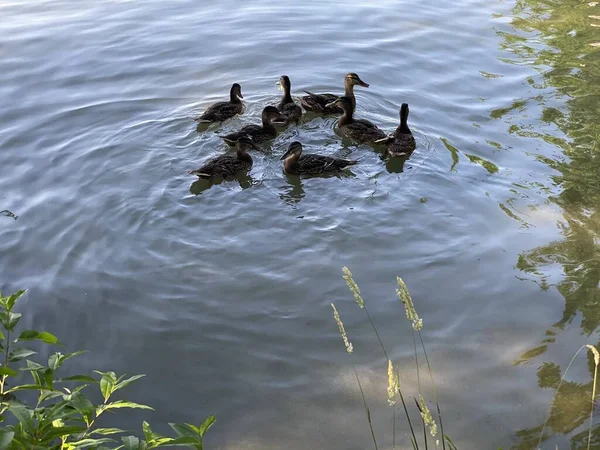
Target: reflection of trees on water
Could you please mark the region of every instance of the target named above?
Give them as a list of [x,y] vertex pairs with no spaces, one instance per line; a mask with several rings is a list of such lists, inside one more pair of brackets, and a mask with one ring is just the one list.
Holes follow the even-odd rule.
[[[544,72],[528,82],[535,88],[544,89],[551,88],[566,101],[563,110],[545,105],[548,95],[533,98],[542,105],[541,121],[544,130],[553,128],[559,132],[542,132],[527,125],[512,124],[509,133],[531,138],[538,138],[555,147],[558,157],[551,158],[539,156],[540,160],[558,172],[552,180],[561,192],[549,198],[562,208],[564,219],[559,226],[564,239],[521,253],[516,267],[539,284],[541,289],[556,288],[566,300],[562,319],[547,330],[546,337],[537,347],[531,349],[522,356],[522,360],[529,360],[541,356],[554,341],[554,336],[580,315],[582,332],[588,335],[596,331],[600,322],[600,178],[600,5],[595,2],[583,2],[576,0],[518,0],[514,9],[515,17],[512,23],[516,33],[502,33],[504,40],[502,46],[517,55],[520,65],[524,61],[534,65]],[[589,416],[592,388],[593,362],[588,360],[590,379],[588,383],[564,382],[554,397],[544,439],[550,438],[549,433],[569,435],[571,448],[585,448],[587,444],[587,420]],[[538,369],[538,387],[556,390],[565,368],[545,361]],[[517,432],[520,443],[513,448],[522,450],[535,448],[542,430],[541,426]],[[506,113],[524,108],[524,102],[518,99],[510,107],[492,112],[494,118],[502,118]],[[594,448],[600,448],[600,427],[595,427],[592,436]],[[560,279],[553,283],[552,273],[562,272]]]

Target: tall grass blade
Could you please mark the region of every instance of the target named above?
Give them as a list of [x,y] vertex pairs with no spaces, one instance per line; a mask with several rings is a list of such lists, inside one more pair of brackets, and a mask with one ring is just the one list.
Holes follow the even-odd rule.
[[367,419],[371,433],[374,444],[375,450],[378,450],[378,448],[376,440],[374,431],[372,425],[371,417],[369,408],[368,408],[361,383],[355,367],[353,367],[354,371],[360,390],[363,401],[363,402],[367,417]]
[[592,430],[593,424],[593,419],[594,403],[596,392],[596,382],[597,378],[598,366],[600,363],[600,355],[598,351],[595,347],[591,345],[587,345],[588,349],[593,353],[595,366],[594,371],[593,385],[591,402],[590,419],[590,423],[588,435],[588,441],[587,450],[590,450]]

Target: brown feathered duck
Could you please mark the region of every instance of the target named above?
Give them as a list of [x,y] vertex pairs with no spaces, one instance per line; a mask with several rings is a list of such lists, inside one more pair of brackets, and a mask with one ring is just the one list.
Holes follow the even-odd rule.
[[231,88],[230,93],[230,100],[228,101],[215,103],[206,110],[203,114],[196,118],[194,120],[200,123],[222,122],[243,112],[243,104],[241,100],[243,97],[240,84],[234,83]]
[[343,96],[334,101],[330,105],[336,105],[342,108],[344,112],[338,123],[339,132],[343,135],[352,139],[360,143],[365,143],[374,144],[378,141],[387,138],[387,135],[372,122],[362,119],[353,119],[353,111],[352,102],[350,98]]
[[227,144],[231,146],[235,145],[238,140],[241,136],[248,136],[252,137],[255,143],[263,142],[275,138],[277,135],[277,131],[273,123],[281,124],[285,123],[285,117],[273,106],[266,106],[262,112],[262,125],[257,125],[253,124],[245,126],[236,132],[221,136],[220,136]]
[[291,143],[288,149],[280,159],[284,161],[283,166],[286,173],[293,175],[315,175],[328,174],[340,172],[358,163],[356,160],[350,160],[315,154],[302,154],[303,147],[299,140]]
[[416,146],[415,139],[407,123],[409,112],[409,105],[406,103],[402,103],[400,110],[400,124],[397,128],[394,133],[376,142],[386,144],[386,156],[393,157],[402,157],[410,155],[414,150]]
[[246,152],[252,148],[257,148],[252,138],[247,136],[241,136],[236,143],[236,153],[233,155],[222,155],[209,160],[201,167],[195,170],[189,171],[189,174],[195,175],[203,179],[210,179],[231,177],[250,170],[253,164],[252,157]]
[[[304,91],[309,95],[300,97],[300,104],[308,111],[325,114],[343,114],[343,109],[330,105],[340,96],[328,93],[322,94],[315,94],[308,91]],[[362,81],[356,73],[349,73],[345,76],[344,83],[345,91],[344,95],[352,100],[353,111],[355,109],[356,103],[354,92],[354,86],[357,85],[368,88],[370,85]]]
[[278,83],[284,93],[282,98],[277,107],[278,110],[285,119],[285,124],[295,123],[298,124],[302,116],[302,108],[296,104],[291,96],[291,81],[287,75],[282,75]]

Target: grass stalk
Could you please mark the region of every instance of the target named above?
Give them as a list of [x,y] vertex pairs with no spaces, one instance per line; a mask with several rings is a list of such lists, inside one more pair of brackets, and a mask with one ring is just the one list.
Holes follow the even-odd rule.
[[414,400],[419,411],[421,416],[423,428],[425,450],[428,450],[427,428],[425,421],[424,414],[423,416],[423,411],[416,398]]
[[418,332],[425,357],[430,377],[433,389],[434,397],[435,402],[439,421],[440,425],[440,430],[442,437],[442,446],[443,450],[445,450],[445,445],[443,424],[441,415],[441,411],[438,400],[437,395],[437,389],[435,384],[431,367],[422,336],[420,329]]
[[368,423],[373,441],[375,449],[376,450],[378,450],[378,448],[375,435],[372,424],[371,418],[370,411],[366,402],[366,398],[365,398],[363,389],[358,375],[355,367],[353,365],[353,368],[360,390],[367,418]]
[[418,444],[416,438],[416,437],[412,423],[408,411],[402,392],[398,390],[399,395],[405,412],[411,433],[413,442],[414,442],[413,447],[414,449],[418,450]]
[[587,345],[588,349],[593,353],[595,366],[594,371],[593,385],[592,392],[591,404],[590,415],[590,423],[588,435],[588,439],[587,450],[590,450],[592,429],[593,425],[593,419],[594,403],[596,392],[596,382],[597,378],[598,366],[600,363],[600,355],[598,351],[595,347],[591,345]]

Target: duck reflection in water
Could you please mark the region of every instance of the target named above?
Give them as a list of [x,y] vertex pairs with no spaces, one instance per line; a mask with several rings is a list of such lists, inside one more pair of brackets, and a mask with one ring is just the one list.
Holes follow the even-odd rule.
[[[404,167],[406,162],[410,157],[410,155],[406,155],[401,157],[386,157],[386,155],[382,155],[381,158],[384,163],[385,163],[386,169],[389,173],[403,173],[405,169]],[[412,167],[408,167],[409,170]]]
[[258,181],[254,179],[251,175],[247,173],[243,173],[236,176],[214,179],[204,179],[200,178],[191,184],[190,189],[190,193],[197,196],[201,194],[215,185],[219,185],[224,182],[231,181],[237,181],[241,189],[246,189],[258,184]]
[[279,194],[280,199],[285,203],[291,206],[295,207],[306,195],[303,187],[302,180],[299,176],[290,175],[284,174],[287,180],[288,185],[283,187],[284,191]]

